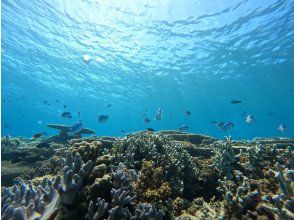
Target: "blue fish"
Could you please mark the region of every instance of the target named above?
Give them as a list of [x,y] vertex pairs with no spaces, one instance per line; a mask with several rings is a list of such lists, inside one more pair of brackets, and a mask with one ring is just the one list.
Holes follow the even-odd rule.
[[80,121],[79,120],[76,124],[71,127],[67,133],[69,137],[70,136],[71,137],[77,135],[83,128],[83,123]]
[[211,121],[211,123],[215,124],[218,129],[222,132],[225,132],[233,128],[234,124],[231,122],[223,122]]
[[189,126],[185,125],[181,125],[178,130],[183,132],[184,131],[188,131],[189,130]]

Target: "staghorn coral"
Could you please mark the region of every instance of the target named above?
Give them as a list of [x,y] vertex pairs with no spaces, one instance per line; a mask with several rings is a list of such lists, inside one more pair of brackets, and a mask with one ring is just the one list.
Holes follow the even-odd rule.
[[127,137],[116,142],[113,149],[116,151],[116,158],[125,163],[127,167],[138,170],[141,168],[143,160],[153,160],[156,166],[157,167],[161,167],[165,172],[164,178],[170,185],[174,196],[182,195],[186,191],[194,192],[196,190],[192,189],[190,184],[184,184],[190,181],[197,182],[199,172],[193,159],[185,149],[181,142],[175,141],[166,135],[147,132],[140,132],[128,135]]
[[219,185],[218,190],[222,193],[225,200],[226,206],[228,209],[226,210],[228,215],[232,215],[234,217],[241,217],[243,213],[244,215],[249,210],[254,210],[258,202],[258,200],[260,196],[260,192],[257,190],[252,190],[251,187],[250,183],[248,178],[241,173],[240,173],[235,176],[235,177],[237,181],[237,185],[234,181],[227,180],[226,176],[223,180],[219,180]]
[[144,203],[142,203],[137,206],[135,211],[135,215],[131,217],[131,220],[146,220],[151,219],[158,220],[163,218],[164,216],[164,215],[163,211],[159,209],[160,210],[155,209],[152,205]]
[[263,175],[263,173],[262,171],[265,166],[266,149],[265,149],[264,145],[259,144],[252,147],[248,150],[248,156],[249,160],[246,164],[247,168],[251,173],[252,176],[254,177],[258,177]]
[[233,176],[232,176],[234,168],[235,165],[237,161],[234,154],[232,146],[233,141],[232,141],[231,137],[225,137],[225,141],[224,142],[218,141],[213,144],[214,150],[215,156],[214,154],[213,160],[213,164],[219,172],[224,173],[227,177],[228,179],[232,179]]
[[93,208],[94,204],[93,201],[90,201],[88,209],[88,220],[102,220],[103,215],[106,213],[108,207],[108,203],[106,203],[104,199],[97,198],[97,203],[95,205],[97,206],[97,210],[94,214]]
[[139,174],[139,179],[136,183],[135,186],[135,190],[140,200],[148,202],[154,202],[163,200],[164,201],[168,199],[170,197],[171,193],[171,189],[168,182],[164,182],[164,172],[162,168],[163,167],[155,167],[155,163],[152,161],[144,161],[142,165],[142,168]]
[[268,172],[273,175],[279,183],[280,190],[280,194],[272,195],[274,196],[268,195],[263,196],[263,200],[266,202],[271,203],[271,205],[265,204],[261,204],[258,209],[259,213],[265,212],[269,216],[274,216],[275,218],[284,219],[294,219],[294,198],[293,200],[294,192],[294,170],[289,170],[288,168],[282,169],[281,165],[278,162],[276,165],[278,172],[271,170]]

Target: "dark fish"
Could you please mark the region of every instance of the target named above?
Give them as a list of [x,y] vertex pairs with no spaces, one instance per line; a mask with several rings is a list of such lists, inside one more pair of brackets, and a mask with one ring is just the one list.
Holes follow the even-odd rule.
[[108,108],[112,106],[112,104],[108,104],[107,106]]
[[50,104],[48,101],[44,100],[43,99],[43,103],[47,105],[51,105]]
[[63,106],[65,110],[67,106],[65,105],[63,105]]
[[185,125],[181,125],[178,129],[180,131],[185,131],[189,130],[189,126]]
[[77,113],[79,118],[80,118],[80,113],[82,112],[78,111]]
[[145,118],[144,121],[145,124],[150,123],[151,120],[149,118]]
[[102,123],[106,122],[109,118],[109,116],[107,115],[100,115],[99,117],[98,115],[98,120],[97,118],[98,122]]
[[275,115],[275,113],[271,112],[269,112],[268,115],[271,116]]
[[38,133],[36,134],[31,138],[33,139],[37,139],[41,137],[42,135],[42,133]]
[[59,100],[57,99],[54,101],[57,103],[59,103]]
[[120,131],[124,133],[125,131],[126,130],[122,130]]
[[289,88],[288,91],[292,93],[294,92],[294,89],[293,88]]
[[69,112],[63,112],[61,115],[62,119],[63,118],[71,119],[72,118],[72,114]]
[[233,100],[229,103],[234,104],[239,104],[243,102],[239,100],[238,100]]
[[147,131],[153,132],[156,131],[152,128],[146,128]]
[[0,127],[4,128],[9,128],[10,127],[8,123],[6,123]]
[[191,112],[187,110],[186,112],[185,110],[185,115],[188,116],[192,115],[191,114]]
[[143,117],[146,116],[146,113],[143,113],[142,115]]
[[222,132],[225,132],[233,128],[234,124],[231,122],[223,122],[211,121],[211,123],[215,124],[218,129]]

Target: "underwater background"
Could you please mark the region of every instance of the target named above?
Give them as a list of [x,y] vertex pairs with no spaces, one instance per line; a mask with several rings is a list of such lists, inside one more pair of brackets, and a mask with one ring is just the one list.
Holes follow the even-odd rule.
[[[122,129],[126,133],[151,128],[158,130],[176,130],[182,125],[189,125],[189,132],[206,134],[221,138],[225,135],[232,135],[234,139],[280,136],[294,137],[294,103],[294,1],[239,1],[155,1],[82,1],[2,0],[2,7],[2,132],[1,136],[9,135],[30,137],[39,132],[55,134],[56,130],[46,128],[46,124],[61,124],[74,125],[80,118],[86,127],[96,131],[96,135],[124,135]],[[211,121],[222,121],[234,123],[234,127],[225,133],[219,131]],[[245,121],[244,112],[254,115],[254,122],[248,126]],[[109,120],[102,124],[97,121],[98,115],[109,115]],[[153,120],[159,107],[163,112],[162,120]],[[65,110],[71,112],[73,117],[69,119],[60,117]],[[282,134],[276,130],[281,123],[288,127]],[[232,104],[231,100],[241,100],[240,104]],[[146,116],[151,120],[148,124],[143,123]],[[185,111],[189,111],[192,115],[185,115]]]

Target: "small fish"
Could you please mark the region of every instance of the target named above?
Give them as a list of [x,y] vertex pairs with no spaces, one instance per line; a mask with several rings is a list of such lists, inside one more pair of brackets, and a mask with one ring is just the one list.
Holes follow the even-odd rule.
[[42,133],[35,133],[37,134],[33,135],[32,140],[40,138],[42,135]]
[[158,121],[162,119],[163,115],[163,111],[159,108],[157,111],[157,113],[155,117],[155,121],[156,120]]
[[180,131],[185,132],[183,131],[188,131],[189,130],[189,126],[185,125],[181,125],[178,129]]
[[253,123],[254,119],[254,117],[252,115],[248,114],[246,118],[246,123],[249,125]]
[[64,109],[68,108],[67,107],[67,105],[63,105]]
[[98,115],[98,120],[97,118],[98,122],[102,123],[106,122],[109,118],[109,116],[107,115],[100,115],[99,117]]
[[142,116],[144,117],[148,114],[145,113],[143,113]]
[[187,116],[190,116],[192,113],[190,111],[186,110],[184,114]]
[[229,103],[234,104],[239,104],[243,102],[239,100],[238,100],[233,100]]
[[50,104],[48,101],[44,100],[43,99],[43,103],[47,105],[51,105]]
[[122,133],[126,132],[124,131],[126,130],[121,130]]
[[280,124],[277,129],[280,133],[284,133],[287,129],[287,126],[284,124]]
[[68,136],[71,137],[79,133],[83,128],[83,123],[80,121],[79,121],[74,125],[73,125],[67,133]]
[[108,104],[107,106],[108,108],[112,106],[112,104]]
[[147,131],[153,132],[156,131],[152,128],[146,128]]
[[8,123],[6,122],[5,124],[0,127],[4,128],[9,128],[10,127]]
[[54,101],[57,103],[59,103],[59,100],[57,99]]
[[223,122],[211,121],[211,123],[215,124],[218,129],[222,132],[225,132],[233,128],[234,124],[231,122]]
[[63,112],[61,115],[62,118],[71,119],[72,118],[72,114],[69,112]]
[[37,123],[38,124],[40,125],[44,122],[42,120],[38,120]]
[[78,111],[77,113],[79,118],[80,118],[80,113],[82,112]]
[[275,113],[271,112],[269,112],[268,115],[271,116],[275,115]]
[[292,93],[294,92],[294,89],[293,88],[289,88],[288,91]]
[[248,115],[246,111],[242,113],[243,118],[244,117]]
[[149,118],[145,118],[144,121],[145,124],[150,123],[151,120]]

